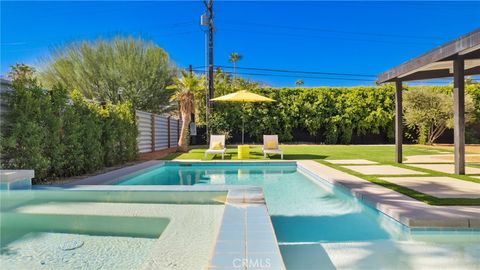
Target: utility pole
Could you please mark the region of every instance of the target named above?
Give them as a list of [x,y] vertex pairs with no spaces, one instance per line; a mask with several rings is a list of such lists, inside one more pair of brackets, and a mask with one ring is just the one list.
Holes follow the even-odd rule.
[[211,111],[212,107],[212,103],[210,99],[214,98],[214,78],[213,74],[214,70],[213,55],[213,33],[214,29],[213,24],[213,0],[204,0],[206,11],[201,17],[201,26],[208,26],[208,30],[204,32],[206,32],[206,38],[205,42],[206,50],[207,57],[206,66],[208,66],[207,75],[207,80],[206,103],[205,117],[206,129],[206,137],[207,145],[209,142],[209,115]]
[[212,106],[210,99],[214,98],[214,81],[213,74],[214,70],[213,53],[213,34],[214,30],[213,19],[213,0],[204,0],[204,3],[206,7],[206,13],[208,17],[208,78],[207,76],[208,84],[208,96],[209,100],[208,105],[208,109],[211,110]]
[[191,63],[189,66],[189,73],[191,77],[193,74],[193,69]]

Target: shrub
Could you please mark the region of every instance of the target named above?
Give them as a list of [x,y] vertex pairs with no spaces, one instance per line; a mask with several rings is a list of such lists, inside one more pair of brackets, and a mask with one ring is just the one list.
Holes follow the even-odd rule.
[[13,87],[16,91],[4,93],[2,99],[9,108],[3,116],[1,129],[2,133],[1,138],[2,152],[1,159],[3,168],[16,168],[20,169],[35,168],[36,174],[42,178],[47,176],[50,163],[49,158],[45,155],[44,150],[47,146],[46,143],[48,136],[45,126],[45,122],[42,116],[45,103],[46,93],[37,85],[35,80],[18,80],[13,83]]
[[121,102],[117,105],[107,104],[101,105],[85,100],[77,90],[69,92],[59,85],[50,90],[43,90],[35,79],[23,79],[13,81],[13,91],[5,93],[3,97],[7,109],[2,121],[1,146],[2,150],[1,163],[3,169],[34,169],[37,181],[39,180],[78,175],[97,170],[103,167],[121,163],[134,159],[137,153],[137,147],[136,143],[137,131],[134,112],[130,102]]

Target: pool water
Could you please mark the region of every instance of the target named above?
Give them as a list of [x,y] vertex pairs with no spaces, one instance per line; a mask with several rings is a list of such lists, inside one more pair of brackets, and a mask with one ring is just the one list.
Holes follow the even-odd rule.
[[[226,195],[226,191],[191,191],[187,192],[142,190],[138,191],[130,190],[58,190],[0,191],[0,269],[7,269],[179,269],[191,269],[194,264],[202,268],[208,265],[209,254],[214,244],[221,219]],[[197,226],[201,226],[205,231],[199,232]],[[187,258],[181,254],[191,254]]]
[[124,185],[255,185],[263,188],[267,205],[284,260],[288,269],[378,269],[433,269],[437,268],[480,269],[480,231],[412,231],[395,221],[360,202],[350,195],[324,181],[313,180],[298,171],[295,164],[279,165],[229,163],[231,164],[193,164],[189,166],[180,166],[176,164],[169,164],[122,179],[118,184]]
[[3,212],[0,224],[1,243],[0,264],[7,269],[23,269],[44,267],[48,269],[63,269],[67,268],[76,269],[112,269],[120,266],[131,269],[139,268],[143,263],[153,245],[167,225],[170,220],[162,218],[88,216],[70,215],[32,214],[9,212]]

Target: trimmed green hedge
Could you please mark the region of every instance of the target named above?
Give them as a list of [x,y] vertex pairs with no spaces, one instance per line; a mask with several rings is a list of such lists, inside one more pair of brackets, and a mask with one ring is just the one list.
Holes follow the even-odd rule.
[[[274,99],[277,102],[269,103],[240,104],[224,103],[216,103],[210,122],[212,133],[232,134],[237,133],[242,123],[242,113],[245,113],[245,133],[260,142],[263,134],[278,134],[282,142],[295,142],[294,134],[295,130],[306,130],[312,136],[320,135],[324,138],[324,142],[328,144],[350,144],[353,135],[386,134],[389,141],[393,142],[394,134],[394,97],[395,93],[393,85],[383,85],[385,86],[300,88],[257,88],[249,90]],[[476,106],[480,121],[480,84],[466,86],[466,93],[472,95],[476,101]],[[452,86],[426,86],[432,91],[452,92]],[[197,110],[196,115],[197,119],[201,119],[205,111]],[[473,136],[469,142],[476,142]]]
[[122,163],[134,159],[137,154],[137,131],[134,111],[130,103],[126,102],[114,106],[110,104],[101,105],[90,102],[84,99],[79,92],[74,91],[70,93],[64,88],[56,87],[51,90],[44,90],[34,81],[21,81],[13,82],[13,91],[5,93],[2,97],[7,109],[2,117],[1,152],[1,163],[3,169],[34,169],[37,181],[55,178],[79,175],[97,170],[104,167]]

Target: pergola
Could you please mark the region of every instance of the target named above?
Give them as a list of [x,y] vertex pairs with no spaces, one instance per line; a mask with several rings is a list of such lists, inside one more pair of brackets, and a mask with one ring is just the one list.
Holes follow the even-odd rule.
[[377,81],[379,84],[391,82],[395,82],[396,87],[395,108],[396,115],[395,120],[395,130],[396,162],[401,164],[402,160],[403,126],[402,121],[403,114],[402,109],[402,82],[409,81],[432,79],[438,78],[453,77],[454,81],[454,142],[455,174],[465,174],[465,129],[464,112],[465,108],[464,95],[464,79],[465,75],[476,75],[480,74],[480,29],[475,30],[415,58],[410,60],[379,75]]

